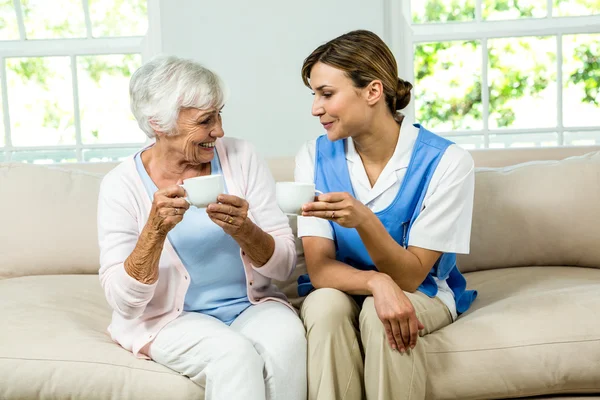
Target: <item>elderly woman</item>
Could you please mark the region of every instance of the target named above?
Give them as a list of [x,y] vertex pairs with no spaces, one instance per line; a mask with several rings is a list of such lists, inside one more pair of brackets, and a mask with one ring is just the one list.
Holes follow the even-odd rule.
[[[132,76],[130,84],[131,108],[142,130],[156,141],[125,161],[108,174],[102,183],[99,198],[98,220],[101,255],[100,279],[108,302],[114,310],[109,331],[114,341],[140,358],[149,358],[188,377],[205,390],[206,399],[306,399],[306,343],[303,325],[283,294],[271,283],[271,279],[286,280],[294,267],[296,255],[292,233],[285,216],[276,206],[273,180],[266,166],[247,142],[224,137],[221,113],[225,97],[221,82],[213,72],[192,61],[164,56],[145,64]],[[205,209],[188,205],[182,179],[212,174],[222,174],[225,192]]]

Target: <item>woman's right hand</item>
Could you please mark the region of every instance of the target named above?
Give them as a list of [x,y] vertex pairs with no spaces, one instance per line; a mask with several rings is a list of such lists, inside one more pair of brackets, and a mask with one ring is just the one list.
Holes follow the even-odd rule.
[[185,197],[185,190],[179,185],[183,182],[180,180],[178,184],[161,189],[154,193],[152,206],[148,220],[148,223],[154,232],[160,235],[165,235],[179,223],[183,219],[183,215],[190,206]]
[[378,273],[370,280],[370,285],[376,311],[379,318],[384,325],[385,331],[390,345],[394,350],[398,350],[403,353],[415,347],[419,334],[419,330],[424,329],[424,325],[418,320],[415,310],[410,300],[402,290],[388,275],[382,273]]

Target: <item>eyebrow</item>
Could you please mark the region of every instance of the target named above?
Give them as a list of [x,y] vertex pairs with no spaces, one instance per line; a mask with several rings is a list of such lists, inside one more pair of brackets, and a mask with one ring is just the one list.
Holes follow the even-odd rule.
[[319,91],[327,87],[332,87],[329,85],[325,84],[320,86],[316,88],[315,87],[315,91]]

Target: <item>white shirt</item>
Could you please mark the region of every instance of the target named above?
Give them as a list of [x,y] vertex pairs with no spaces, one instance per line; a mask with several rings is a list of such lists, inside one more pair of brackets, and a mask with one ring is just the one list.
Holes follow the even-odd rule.
[[[456,145],[450,145],[444,153],[432,177],[423,202],[423,209],[413,224],[410,233],[408,245],[448,253],[469,253],[474,189],[474,163],[470,153]],[[381,173],[374,186],[371,186],[363,164],[351,138],[347,139],[346,159],[351,182],[356,198],[375,212],[381,211],[390,205],[397,195],[409,164],[419,129],[404,121],[401,126],[399,138],[394,153]],[[316,139],[303,144],[296,157],[295,181],[314,183],[314,169],[316,146]],[[298,237],[317,236],[333,240],[333,230],[328,221],[320,218],[299,216],[298,221]],[[435,278],[438,285],[438,297],[449,309],[455,320],[457,316],[454,295],[445,280],[441,281]]]

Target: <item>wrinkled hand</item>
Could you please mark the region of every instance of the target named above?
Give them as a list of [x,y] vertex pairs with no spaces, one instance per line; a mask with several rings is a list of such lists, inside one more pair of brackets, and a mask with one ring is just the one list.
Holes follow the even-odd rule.
[[373,214],[369,208],[348,193],[344,192],[333,192],[319,195],[315,199],[316,201],[303,205],[302,210],[302,216],[311,216],[325,219],[333,221],[342,226],[348,228],[355,228],[365,221],[369,216]]
[[237,196],[222,194],[217,197],[218,203],[209,204],[207,208],[207,213],[211,220],[222,228],[226,233],[235,238],[236,236],[245,233],[252,222],[248,217],[248,211],[249,205],[247,201]]
[[157,234],[165,235],[177,225],[183,218],[184,213],[189,209],[189,204],[185,199],[185,190],[178,185],[182,183],[181,179],[177,184],[161,189],[154,193],[152,205],[148,219],[148,223]]
[[415,310],[411,302],[406,295],[394,281],[388,276],[384,274],[378,274],[374,279],[372,286],[372,292],[376,311],[379,318],[384,325],[389,344],[394,350],[398,350],[402,353],[415,347],[419,336],[419,330],[424,329],[424,325],[418,320]]

